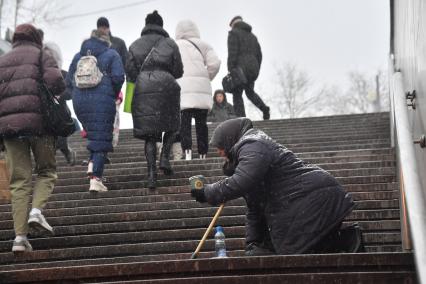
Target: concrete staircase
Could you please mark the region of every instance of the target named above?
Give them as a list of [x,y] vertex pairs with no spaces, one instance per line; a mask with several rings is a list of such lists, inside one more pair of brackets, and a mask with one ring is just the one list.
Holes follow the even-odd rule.
[[[244,240],[245,203],[242,199],[228,202],[218,223],[225,228],[230,259],[212,259],[214,244],[210,237],[198,260],[188,260],[217,209],[193,201],[189,194],[188,177],[202,173],[211,182],[222,178],[221,160],[211,148],[207,160],[174,161],[175,176],[168,177],[159,174],[159,187],[154,191],[145,188],[146,168],[142,141],[133,138],[130,130],[121,131],[120,145],[110,156],[113,164],[106,166],[105,177],[109,192],[96,194],[88,193],[88,181],[85,177],[85,166],[68,167],[58,151],[59,179],[53,195],[44,213],[48,221],[55,229],[55,238],[31,238],[35,252],[14,256],[10,251],[14,235],[10,205],[0,205],[0,283],[230,283],[416,283],[413,254],[401,252],[398,185],[396,181],[394,150],[390,148],[389,117],[387,113],[352,115],[255,122],[255,126],[263,130],[279,142],[284,144],[306,161],[317,164],[329,171],[351,192],[357,204],[357,209],[347,218],[348,222],[357,221],[363,229],[367,253],[357,254],[304,255],[243,258]],[[86,158],[85,142],[77,134],[70,139],[72,147],[78,151],[79,161]],[[210,135],[216,125],[210,125]]]

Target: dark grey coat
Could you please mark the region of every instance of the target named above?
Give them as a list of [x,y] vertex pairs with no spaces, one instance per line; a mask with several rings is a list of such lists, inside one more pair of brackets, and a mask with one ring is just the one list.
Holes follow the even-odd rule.
[[226,96],[227,95],[223,94],[224,98],[224,100],[221,104],[216,101],[216,95],[214,96],[213,101],[214,101],[212,109],[209,113],[208,116],[208,121],[213,122],[222,122],[236,117],[233,106],[229,103],[227,101]]
[[261,48],[256,37],[252,32],[252,27],[248,24],[242,21],[235,24],[234,26],[228,35],[228,59],[227,63],[229,72],[236,67],[241,67],[249,83],[254,82],[258,77],[262,59]]
[[[126,71],[128,81],[136,83],[132,106],[132,112],[134,127],[134,136],[143,139],[148,136],[170,131],[177,132],[180,126],[180,88],[176,80],[183,76],[183,67],[180,53],[177,45],[169,36],[167,32],[161,27],[156,25],[147,25],[143,30],[140,38],[131,45],[129,49],[129,56],[126,63]],[[140,68],[152,49],[153,51],[146,61],[142,69]]]
[[125,43],[125,41],[118,37],[112,36],[110,33],[111,47],[112,49],[116,50],[119,55],[120,55],[123,65],[124,66],[126,66],[127,56],[128,50],[127,52],[127,47]]
[[[225,173],[231,177],[205,187],[205,197],[209,203],[215,205],[241,197],[246,199],[248,208],[247,215],[247,242],[262,242],[266,238],[265,229],[269,230],[270,235],[275,251],[280,254],[294,254],[305,253],[342,222],[343,218],[349,214],[354,207],[354,203],[350,195],[345,192],[340,184],[327,172],[316,166],[306,164],[281,144],[275,142],[262,131],[252,129],[243,131],[243,135],[228,152],[229,161],[224,168]],[[231,134],[221,136],[228,141],[223,145],[229,144],[234,139]],[[213,133],[212,143],[218,134]],[[243,119],[236,119],[225,122],[239,121]],[[231,133],[239,133],[233,129]]]

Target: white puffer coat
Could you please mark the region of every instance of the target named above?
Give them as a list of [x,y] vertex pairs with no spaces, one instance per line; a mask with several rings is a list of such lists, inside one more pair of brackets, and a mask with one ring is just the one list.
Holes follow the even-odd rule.
[[[176,30],[176,42],[180,51],[184,68],[184,73],[182,78],[177,80],[181,88],[181,110],[192,108],[212,110],[212,91],[211,82],[219,71],[221,62],[211,46],[200,39],[200,33],[195,23],[189,20],[185,20],[178,23]],[[198,46],[198,50],[194,45]]]

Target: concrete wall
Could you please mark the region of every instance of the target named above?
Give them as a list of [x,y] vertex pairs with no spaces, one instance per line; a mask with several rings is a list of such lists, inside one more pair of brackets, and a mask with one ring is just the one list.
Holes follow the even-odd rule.
[[[415,102],[416,106],[416,110],[410,109],[410,120],[413,136],[413,141],[419,139],[421,135],[426,134],[426,1],[422,0],[390,0],[392,12],[391,13],[392,17],[391,50],[395,57],[395,66],[397,70],[402,72],[404,84],[404,88],[406,92],[411,92],[415,89],[417,96]],[[426,191],[426,149],[416,145],[415,149],[423,190]]]

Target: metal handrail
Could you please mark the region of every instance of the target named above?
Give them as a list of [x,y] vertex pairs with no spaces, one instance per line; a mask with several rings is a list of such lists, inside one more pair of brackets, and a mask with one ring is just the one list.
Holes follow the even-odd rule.
[[405,199],[407,206],[404,206],[408,212],[408,217],[410,226],[411,238],[413,243],[416,266],[419,283],[426,284],[426,198],[425,193],[422,188],[419,176],[411,129],[409,121],[407,103],[405,92],[403,86],[402,74],[399,72],[394,72],[390,80],[392,108],[391,109],[391,115],[397,146],[396,148],[398,157],[401,174],[400,184],[404,195],[401,199]]

